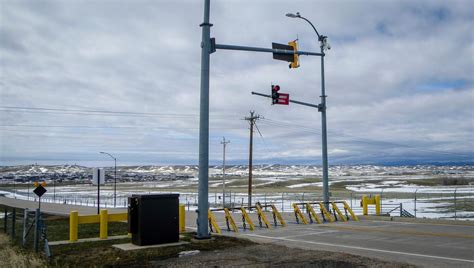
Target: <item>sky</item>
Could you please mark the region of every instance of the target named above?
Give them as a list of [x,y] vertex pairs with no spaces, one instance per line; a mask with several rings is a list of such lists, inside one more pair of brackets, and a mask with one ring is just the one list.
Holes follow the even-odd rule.
[[[98,152],[104,151],[116,156],[118,165],[198,164],[201,34],[204,1],[91,1],[24,1],[0,0],[0,165],[33,164],[77,164],[89,166],[113,165],[112,158]],[[326,52],[325,63],[329,164],[448,162],[474,162],[474,23],[474,1],[434,1],[235,1],[211,0],[211,35],[220,44],[270,48],[272,42],[283,43],[298,39],[300,50],[319,52],[317,37],[310,25],[303,20],[285,17],[288,12],[299,12],[313,23],[320,34],[327,35],[332,48]],[[289,69],[287,62],[273,60],[270,53],[219,50],[211,55],[210,84],[210,164],[220,164],[222,160],[222,138],[229,140],[225,157],[230,164],[248,163],[249,145],[249,122],[243,119],[252,111],[261,116],[254,134],[254,163],[321,164],[321,114],[314,108],[297,105],[271,105],[271,99],[250,95],[251,90],[268,94],[272,84],[278,84],[291,99],[318,104],[321,87],[320,57],[300,56],[300,68]]]

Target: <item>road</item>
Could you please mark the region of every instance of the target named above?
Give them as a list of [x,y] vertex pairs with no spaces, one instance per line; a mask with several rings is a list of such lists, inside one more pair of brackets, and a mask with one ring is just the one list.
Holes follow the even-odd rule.
[[[287,223],[286,227],[274,227],[270,229],[257,227],[255,231],[244,230],[242,227],[241,214],[235,213],[233,217],[239,227],[239,233],[228,231],[223,214],[216,211],[215,215],[224,235],[246,238],[261,243],[272,243],[296,248],[342,252],[390,261],[403,262],[424,267],[474,267],[474,225],[471,221],[463,224],[442,221],[435,223],[426,223],[414,221],[410,222],[392,221],[373,220],[361,217],[360,221],[338,222],[318,224],[297,224],[293,214],[288,212],[283,215]],[[194,229],[195,216],[190,213],[187,217],[188,228]],[[252,221],[258,226],[258,220],[255,214],[251,214]],[[267,218],[272,222],[271,212],[267,212]]]

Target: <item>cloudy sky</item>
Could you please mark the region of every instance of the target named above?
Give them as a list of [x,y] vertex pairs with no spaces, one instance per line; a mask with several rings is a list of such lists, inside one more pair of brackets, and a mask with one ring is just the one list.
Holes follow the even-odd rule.
[[[117,156],[119,165],[146,164],[197,164],[198,150],[201,23],[203,19],[203,1],[20,1],[0,0],[0,165],[39,163],[110,165],[110,159],[98,152],[105,151]],[[286,43],[298,37],[300,50],[315,51],[319,49],[315,34],[305,21],[284,17],[287,12],[298,12],[313,22],[320,33],[328,36],[332,47],[325,60],[328,101],[329,164],[422,161],[474,161],[474,60],[473,29],[474,1],[234,1],[212,0],[211,5],[211,35],[221,44],[270,47],[272,42]],[[220,163],[222,156],[222,136],[229,140],[227,159],[232,163],[246,163],[248,156],[249,123],[243,119],[251,109],[263,117],[256,123],[261,134],[255,132],[254,160],[258,163],[290,163],[321,164],[321,130],[320,115],[316,109],[295,105],[270,105],[270,99],[250,95],[251,91],[269,93],[271,83],[277,84],[294,99],[318,104],[320,92],[320,58],[301,56],[299,69],[289,69],[287,63],[273,60],[271,54],[219,50],[211,56],[210,107],[210,164]]]

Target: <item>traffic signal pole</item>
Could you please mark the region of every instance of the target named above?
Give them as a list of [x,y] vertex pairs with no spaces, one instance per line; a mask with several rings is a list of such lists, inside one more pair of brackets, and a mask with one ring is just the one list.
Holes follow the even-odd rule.
[[324,204],[327,210],[329,209],[329,195],[328,172],[328,162],[327,139],[327,135],[326,112],[326,100],[325,87],[324,64],[324,45],[322,42],[320,47],[321,51],[321,97],[320,95],[321,101],[320,108],[318,109],[321,113],[322,135],[322,147],[323,181],[323,198]]
[[[208,180],[209,158],[209,92],[210,54],[214,53],[217,49],[226,50],[233,50],[282,54],[293,55],[324,56],[324,52],[321,48],[321,53],[291,50],[281,49],[275,49],[219,44],[217,45],[214,38],[210,39],[210,27],[213,25],[209,23],[210,13],[210,0],[204,0],[204,20],[200,27],[202,27],[201,58],[200,106],[199,148],[199,171],[197,223],[197,233],[196,238],[201,239],[206,239],[211,237],[208,231],[208,211],[209,207],[208,198]],[[323,138],[323,168],[325,172],[323,171],[325,201],[328,202],[327,175],[327,147],[325,143],[327,139],[326,134],[325,93],[324,92],[324,77],[323,75],[322,102]],[[322,58],[322,66],[324,66],[324,62]],[[324,76],[323,68],[322,72]]]
[[197,221],[197,239],[207,239],[211,237],[208,230],[208,211],[209,207],[208,198],[208,180],[209,158],[209,90],[210,56],[211,50],[210,27],[213,25],[209,23],[210,9],[210,0],[204,0],[204,22],[200,25],[202,29],[201,56],[201,73],[200,96],[200,116],[199,139],[199,155],[198,208],[197,212],[198,216]]

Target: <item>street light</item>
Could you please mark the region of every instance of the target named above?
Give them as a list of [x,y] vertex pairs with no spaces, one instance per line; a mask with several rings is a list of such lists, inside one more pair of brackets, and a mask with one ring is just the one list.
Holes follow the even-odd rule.
[[327,40],[327,36],[320,35],[312,23],[306,18],[301,16],[299,12],[295,14],[291,13],[287,13],[286,16],[292,18],[297,18],[302,19],[309,23],[312,27],[318,37],[318,41],[320,42],[321,58],[321,103],[319,106],[318,111],[321,112],[322,134],[322,147],[323,181],[323,200],[327,210],[329,206],[329,195],[328,172],[328,164],[327,141],[327,137],[326,114],[326,98],[325,89],[324,66],[324,51],[331,48]]
[[116,206],[116,158],[110,154],[106,152],[100,152],[101,154],[105,154],[109,156],[113,159],[114,159],[114,164],[115,162],[114,169],[114,209]]

